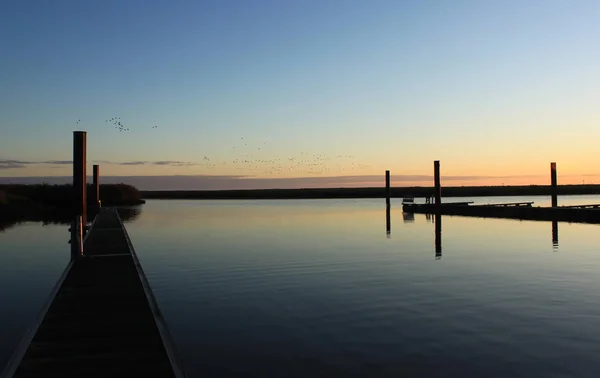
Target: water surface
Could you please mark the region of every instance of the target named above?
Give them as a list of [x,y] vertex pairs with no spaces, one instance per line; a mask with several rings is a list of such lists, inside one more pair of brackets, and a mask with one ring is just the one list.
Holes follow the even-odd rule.
[[[388,234],[383,200],[209,201],[148,201],[139,217],[126,226],[190,376],[396,376],[461,377],[466,376],[513,377],[595,377],[600,369],[600,285],[598,281],[600,236],[597,225],[541,222],[444,216],[437,224],[442,230],[436,235],[436,219],[424,215],[404,216],[399,203],[393,201]],[[0,234],[0,274],[5,291],[1,291],[3,327],[14,336],[35,313],[68,260],[67,228],[24,225]],[[574,203],[600,203],[600,198],[577,196]],[[511,197],[489,202],[514,202],[528,199]],[[11,342],[3,343],[4,352]]]

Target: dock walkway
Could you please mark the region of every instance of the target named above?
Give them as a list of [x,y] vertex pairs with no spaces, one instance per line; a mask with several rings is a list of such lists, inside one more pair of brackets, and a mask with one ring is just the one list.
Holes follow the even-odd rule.
[[84,241],[84,256],[69,263],[42,312],[39,319],[22,341],[5,370],[2,377],[138,377],[185,377],[170,336],[122,222],[115,209],[102,209],[96,217]]

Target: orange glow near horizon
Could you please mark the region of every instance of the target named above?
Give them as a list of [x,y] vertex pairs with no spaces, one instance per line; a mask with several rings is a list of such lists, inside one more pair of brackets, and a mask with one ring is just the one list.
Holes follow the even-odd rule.
[[[269,188],[284,187],[376,187],[384,185],[384,169],[376,170],[371,167],[359,167],[344,169],[328,170],[317,173],[301,169],[286,172],[268,173],[260,169],[236,169],[213,163],[210,170],[206,165],[199,164],[178,166],[149,164],[132,165],[104,164],[100,163],[102,175],[124,177],[138,176],[155,176],[159,182],[161,177],[180,176],[209,176],[219,179],[235,180],[235,176],[256,181],[253,187]],[[470,170],[463,167],[453,169],[441,160],[442,186],[533,185],[548,185],[550,181],[550,164],[546,163],[546,167],[525,173],[521,170],[510,171],[509,167],[494,166],[488,171],[481,169],[481,165],[474,164],[474,169]],[[426,164],[401,169],[393,166],[389,168],[391,172],[392,186],[396,187],[415,186],[432,186],[433,161]],[[71,176],[71,164],[52,166],[31,164],[19,169],[4,169],[0,177],[26,177]],[[558,185],[595,184],[600,183],[600,175],[575,169],[561,168],[560,161],[558,165]],[[235,188],[235,181],[222,184],[217,189],[228,189],[230,184]],[[88,164],[88,171],[91,172],[92,164]]]

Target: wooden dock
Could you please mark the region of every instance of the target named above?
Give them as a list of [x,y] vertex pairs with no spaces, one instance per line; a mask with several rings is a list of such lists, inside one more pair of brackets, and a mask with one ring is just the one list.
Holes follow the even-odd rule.
[[102,209],[98,214],[84,240],[84,255],[68,264],[41,313],[38,320],[22,340],[1,377],[138,377],[185,377],[185,373],[179,360],[169,333],[143,272],[124,226],[115,209]]
[[440,205],[430,204],[403,204],[403,212],[414,213],[468,216],[490,218],[504,218],[526,220],[557,221],[566,222],[595,223],[600,223],[600,210],[593,205],[545,207],[536,207],[532,206],[532,202],[517,202],[517,203],[482,205],[477,205],[450,203],[441,203]]

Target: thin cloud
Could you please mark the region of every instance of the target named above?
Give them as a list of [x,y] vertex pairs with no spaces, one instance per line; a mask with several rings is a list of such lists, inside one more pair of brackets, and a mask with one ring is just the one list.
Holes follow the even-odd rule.
[[187,166],[198,165],[196,164],[191,162],[173,161],[155,161],[151,163],[155,165],[159,165],[163,166],[165,165],[172,166]]
[[41,164],[60,165],[69,165],[73,163],[72,160],[46,160],[48,161],[35,162],[29,163],[32,164]]
[[7,159],[0,159],[0,164],[21,164],[19,165],[31,164],[31,162],[19,160]]
[[177,161],[173,161],[167,160],[169,161],[133,161],[127,162],[111,163],[113,164],[130,166],[141,165],[150,165],[171,166],[189,166],[198,165],[197,163],[189,162]]
[[12,163],[0,162],[0,169],[12,169],[25,168],[26,166],[22,164],[16,163]]
[[[113,165],[131,166],[144,165],[149,165],[172,166],[176,167],[187,166],[193,166],[198,165],[198,163],[182,161],[174,161],[170,160],[160,161],[134,161],[116,162],[104,160],[97,160],[89,161],[88,159],[88,163],[93,163]],[[1,169],[18,168],[24,168],[28,165],[69,165],[73,164],[73,160],[54,160],[32,161],[28,161],[13,159],[0,159]]]
[[18,160],[10,159],[0,159],[0,169],[4,170],[5,169],[17,169],[26,168],[26,165],[30,164],[30,162]]
[[27,161],[11,159],[3,159],[5,160],[0,160],[0,164],[7,165],[19,165],[23,167],[26,165],[42,164],[57,165],[68,165],[72,164],[72,160],[56,160],[34,161]]
[[115,163],[119,165],[131,166],[140,165],[144,165],[148,163],[144,161],[130,161],[132,162],[127,162]]

